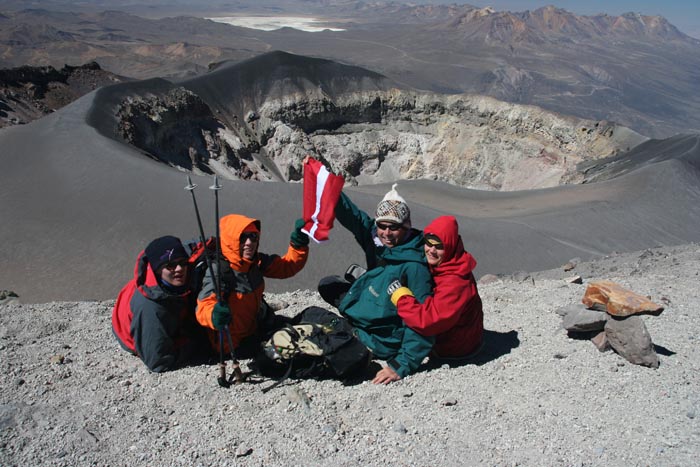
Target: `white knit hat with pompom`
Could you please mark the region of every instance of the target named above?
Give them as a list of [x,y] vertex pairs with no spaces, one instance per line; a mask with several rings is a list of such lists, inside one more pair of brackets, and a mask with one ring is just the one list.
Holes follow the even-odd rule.
[[393,184],[391,190],[387,192],[382,200],[378,205],[376,211],[375,222],[388,222],[405,225],[405,226],[410,228],[411,224],[410,215],[410,210],[407,205],[405,200],[396,190],[398,184]]

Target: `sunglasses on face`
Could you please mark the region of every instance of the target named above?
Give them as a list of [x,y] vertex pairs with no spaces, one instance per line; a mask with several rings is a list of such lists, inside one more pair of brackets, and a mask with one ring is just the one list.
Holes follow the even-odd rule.
[[387,230],[387,229],[393,232],[397,231],[403,228],[403,225],[399,224],[387,223],[376,223],[376,225],[377,229],[382,230]]
[[444,249],[444,245],[443,243],[437,235],[430,233],[426,233],[425,236],[425,244],[429,247],[433,247],[437,249],[438,250],[442,250]]
[[244,243],[249,239],[254,242],[257,242],[259,238],[259,234],[256,232],[244,232],[240,235],[240,239],[241,243]]
[[180,265],[183,269],[188,267],[189,263],[188,260],[184,259],[183,260],[173,261],[167,263],[162,267],[170,271],[174,271]]

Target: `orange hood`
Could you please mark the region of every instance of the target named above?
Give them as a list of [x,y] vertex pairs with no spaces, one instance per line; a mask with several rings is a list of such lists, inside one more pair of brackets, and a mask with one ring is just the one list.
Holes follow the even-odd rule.
[[259,220],[236,214],[231,214],[221,218],[220,223],[220,237],[221,250],[224,256],[229,262],[234,270],[241,272],[247,272],[254,262],[241,257],[241,250],[240,237],[241,233],[247,230],[250,231],[254,230],[260,233],[260,222]]

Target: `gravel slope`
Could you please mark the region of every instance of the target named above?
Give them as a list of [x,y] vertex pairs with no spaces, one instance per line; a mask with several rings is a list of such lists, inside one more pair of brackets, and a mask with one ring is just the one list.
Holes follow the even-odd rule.
[[[265,394],[260,391],[268,382],[221,389],[216,385],[216,366],[198,366],[160,375],[148,373],[140,361],[121,351],[110,333],[111,302],[65,302],[25,305],[15,302],[0,304],[0,466],[88,466],[290,466],[478,465],[569,466],[694,465],[700,455],[700,371],[698,272],[700,268],[700,245],[691,244],[607,257],[592,263],[582,263],[569,273],[561,269],[529,274],[520,273],[481,285],[489,342],[481,358],[474,364],[454,368],[430,367],[391,386],[376,386],[366,382],[347,386],[335,381],[291,381]],[[554,310],[582,299],[587,281],[608,278],[668,305],[662,316],[643,318],[660,354],[661,366],[657,370],[631,365],[612,352],[600,354],[590,342],[570,339],[560,327],[561,319]],[[289,305],[283,313],[294,313],[320,300],[313,291],[269,295],[268,300]],[[584,277],[584,285],[569,284],[563,279],[575,273]]]

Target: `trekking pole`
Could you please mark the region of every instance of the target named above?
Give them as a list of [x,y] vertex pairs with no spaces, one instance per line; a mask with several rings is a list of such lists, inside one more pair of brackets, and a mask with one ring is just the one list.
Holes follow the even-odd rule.
[[[221,293],[221,283],[222,279],[221,275],[220,258],[220,245],[219,241],[220,237],[219,212],[219,200],[218,191],[223,188],[218,182],[218,176],[214,175],[214,184],[209,187],[215,194],[215,209],[216,231],[216,236],[217,240],[216,245],[217,277],[217,299],[220,304],[222,300]],[[239,384],[243,382],[244,378],[237,359],[236,357],[230,330],[227,326],[224,330],[226,335],[230,350],[232,361],[232,378],[235,384]],[[223,350],[223,337],[220,335],[220,346]]]
[[[219,343],[220,347],[219,356],[219,377],[216,379],[220,387],[230,387],[226,377],[226,364],[224,358],[223,342],[224,342],[222,330],[219,330]],[[200,235],[200,241],[206,250],[206,239],[194,191],[197,185],[192,183],[190,176],[187,176],[188,185],[184,188],[191,193],[197,219]],[[213,265],[210,257],[205,251],[204,255],[208,270],[214,282],[216,297],[219,302],[220,293],[219,284],[216,280],[213,269]],[[218,236],[216,240],[218,245]]]
[[219,375],[217,379],[218,384],[222,387],[229,387],[230,385],[227,379],[226,374],[226,365],[224,355],[224,341],[223,336],[224,334],[222,330],[218,330],[219,342]]

